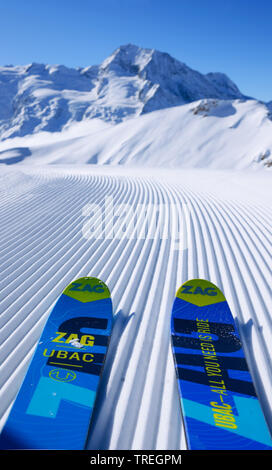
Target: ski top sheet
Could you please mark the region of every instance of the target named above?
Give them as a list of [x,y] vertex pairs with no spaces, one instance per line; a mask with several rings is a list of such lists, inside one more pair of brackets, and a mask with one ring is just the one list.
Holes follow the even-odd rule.
[[186,282],[178,289],[173,306],[171,321],[171,328],[172,348],[175,365],[187,444],[188,448],[194,450],[231,450],[272,449],[271,437],[260,406],[245,358],[240,337],[226,299],[217,286],[205,280],[199,279],[194,279]]
[[89,277],[82,277],[69,284],[63,292],[51,312],[44,329],[22,385],[0,437],[0,448],[5,449],[83,449],[85,445],[100,378],[107,350],[112,327],[112,304],[110,292],[107,286],[100,279]]

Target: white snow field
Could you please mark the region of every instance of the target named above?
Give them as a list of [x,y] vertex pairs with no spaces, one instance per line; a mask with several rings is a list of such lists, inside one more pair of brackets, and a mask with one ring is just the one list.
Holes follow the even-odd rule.
[[108,284],[112,293],[115,322],[88,443],[88,449],[185,449],[185,441],[173,360],[170,345],[170,316],[176,289],[189,278],[205,278],[218,285],[226,296],[240,331],[246,355],[266,420],[271,430],[272,425],[271,312],[271,170],[235,170],[145,168],[113,165],[30,165],[21,164],[0,166],[0,209],[1,213],[0,252],[1,273],[0,290],[1,301],[0,396],[1,428],[5,422],[23,378],[44,325],[55,302],[67,284],[81,276],[97,276]]
[[269,168],[272,164],[272,123],[265,105],[255,100],[225,100],[205,99],[186,104],[152,112],[128,119],[122,123],[114,124],[95,119],[78,123],[73,122],[64,130],[52,133],[43,131],[22,137],[13,137],[0,142],[0,163],[13,164],[72,164],[76,165],[86,163],[109,165],[131,165],[140,167],[191,168],[246,169]]

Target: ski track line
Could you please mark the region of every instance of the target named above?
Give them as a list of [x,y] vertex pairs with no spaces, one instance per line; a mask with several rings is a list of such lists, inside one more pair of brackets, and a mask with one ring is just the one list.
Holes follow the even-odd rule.
[[[261,279],[258,280],[258,274],[259,268],[255,256],[252,260],[253,254],[244,242],[240,232],[237,233],[240,236],[234,237],[235,232],[233,219],[229,220],[229,217],[225,210],[221,208],[221,213],[226,215],[223,219],[228,229],[228,235],[229,239],[233,238],[232,243],[233,252],[236,253],[235,259],[237,259],[237,267],[240,272],[240,278],[244,284],[243,289],[247,296],[247,309],[250,310],[250,319],[253,323],[252,333],[254,332],[256,338],[254,343],[252,338],[252,350],[258,349],[266,359],[263,363],[263,376],[267,376],[267,380],[270,380],[270,387],[271,385],[272,377],[270,372],[271,368],[271,320],[269,320],[269,302],[267,306],[265,301],[267,284]],[[266,368],[265,365],[270,363],[270,367]],[[262,290],[258,289],[260,284],[262,285]],[[258,372],[258,368],[256,368],[256,373]],[[244,268],[242,269],[243,264]]]
[[[236,241],[231,245],[229,241],[232,237],[232,233],[230,232],[225,220],[221,213],[216,214],[215,204],[210,205],[210,210],[216,215],[215,219],[218,223],[216,233],[220,233],[219,226],[222,228],[222,234],[220,238],[220,243],[226,243],[226,248],[224,245],[224,252],[228,255],[226,263],[226,269],[228,270],[227,277],[230,282],[232,293],[227,296],[231,306],[232,297],[236,296],[236,308],[231,310],[237,313],[239,323],[239,327],[245,350],[248,359],[251,364],[251,370],[256,387],[263,405],[267,410],[267,414],[272,412],[268,410],[267,403],[270,399],[270,407],[271,405],[271,398],[269,398],[269,390],[271,390],[271,367],[269,367],[270,359],[269,349],[271,342],[267,344],[257,320],[255,312],[255,306],[251,300],[253,289],[248,289],[247,285],[243,278],[246,277],[250,286],[250,282],[255,283],[254,277],[249,270],[240,246]],[[238,263],[233,250],[233,245],[237,245],[238,250],[237,255],[242,260]],[[255,364],[254,353],[258,350],[259,367]],[[259,316],[263,321],[266,312],[259,308]],[[256,379],[261,370],[262,372],[262,381]],[[248,326],[252,321],[252,332],[248,331]],[[237,290],[241,291],[241,299],[237,297]],[[265,383],[267,386],[258,387],[261,382]],[[255,336],[255,342],[250,335],[254,332]],[[232,281],[232,277],[236,279],[235,286]],[[239,282],[242,286],[242,290],[238,289]],[[228,263],[233,264],[233,267],[229,267]],[[245,317],[246,311],[249,314]],[[232,276],[229,274],[231,270]]]
[[[250,290],[255,296],[254,308],[257,310],[256,306],[260,304],[259,306],[263,311],[267,313],[265,317],[266,322],[265,329],[266,331],[271,333],[271,319],[268,314],[271,300],[270,294],[271,294],[267,279],[269,276],[269,270],[265,268],[267,265],[263,257],[259,258],[259,251],[254,243],[251,243],[250,234],[251,230],[249,227],[246,233],[244,231],[244,227],[240,224],[239,219],[232,215],[232,217],[229,216],[230,211],[225,209],[220,203],[219,205],[221,214],[225,214],[225,220],[228,221],[228,226],[232,234],[236,233],[235,239],[240,241],[238,247],[240,248],[241,256],[246,267],[246,272],[249,273],[249,281],[253,284]],[[258,285],[262,285],[262,293],[259,289]],[[250,273],[254,272],[254,276]]]
[[[146,375],[149,379],[145,381],[141,398],[141,405],[138,416],[133,438],[132,447],[134,449],[143,448],[141,449],[156,448],[157,436],[154,436],[153,429],[158,428],[160,416],[155,410],[162,410],[162,400],[164,384],[169,347],[169,339],[168,328],[170,321],[170,316],[172,300],[175,295],[178,251],[173,248],[176,239],[170,239],[170,242],[165,243],[165,251],[162,256],[163,261],[163,269],[161,268],[159,274],[161,278],[157,283],[164,286],[161,292],[161,299],[156,298],[157,307],[150,310],[154,313],[158,311],[157,323],[154,326],[154,339],[148,365]],[[174,202],[172,192],[164,190],[169,200],[169,220],[168,229],[172,228],[175,234],[178,223],[178,217],[173,208]],[[164,262],[168,257],[168,263]],[[149,438],[153,436],[153,442]]]
[[[24,301],[24,297],[28,295],[29,290],[28,290],[21,296],[22,300],[22,302]],[[6,326],[7,327],[11,328],[11,331],[14,327],[14,325],[12,322],[11,326],[8,322]],[[59,264],[61,261],[62,263],[62,259],[59,259],[59,256],[55,258],[58,260],[54,261]],[[48,272],[47,270],[43,268],[44,271],[48,274],[52,268],[53,263],[51,262],[50,270]],[[13,321],[13,319],[18,321],[18,315],[20,314],[20,310],[19,309],[19,314],[12,318]],[[38,282],[34,282],[35,287],[34,290],[38,290],[37,283]],[[33,289],[33,285],[31,282],[30,286],[32,290],[31,293],[32,294]],[[70,262],[68,263],[66,263],[66,270],[67,268],[67,264],[68,264],[74,260],[72,259],[68,261]],[[77,255],[77,261],[78,263],[79,253],[80,253],[78,250]],[[25,326],[24,330],[27,332],[28,331],[28,327]],[[37,276],[37,271],[36,273],[34,272],[33,276],[35,279],[35,273]],[[22,325],[20,325],[20,330],[22,329]],[[28,322],[30,319],[30,315],[28,318]],[[7,352],[7,348],[5,348],[5,352]],[[16,305],[16,306],[18,310],[18,305]],[[24,307],[28,305],[26,304],[25,304]],[[18,333],[18,330],[15,331]],[[19,318],[20,320],[22,319],[20,318]],[[82,252],[82,247],[81,250]],[[73,266],[75,265],[74,263]],[[20,300],[20,295],[19,298]]]
[[[160,349],[157,344],[157,333],[159,322],[163,317],[161,309],[161,305],[164,289],[159,289],[154,297],[147,295],[147,300],[145,308],[149,310],[148,331],[143,340],[139,339],[146,347],[145,351],[142,347],[142,357],[138,363],[141,368],[141,376],[139,381],[138,374],[135,375],[135,381],[132,392],[136,391],[139,404],[138,407],[139,412],[136,411],[133,422],[133,432],[130,437],[130,441],[122,443],[122,447],[138,448],[137,443],[138,438],[144,441],[140,444],[140,448],[145,448],[154,447],[154,443],[149,444],[150,434],[144,439],[144,435],[151,424],[152,418],[157,418],[159,413],[154,413],[152,407],[157,403],[156,410],[160,410],[160,403],[157,399],[162,395],[157,393],[163,383],[161,379],[161,372],[163,369],[163,358],[159,368],[154,369],[155,366],[153,356],[153,352],[155,347],[155,356]],[[157,258],[157,268],[154,272],[152,283],[158,285],[165,286],[166,282],[166,270],[165,262],[169,257],[169,246],[168,241],[163,240],[161,244],[161,249]],[[169,213],[163,214],[165,227],[167,227],[169,222]],[[157,385],[156,390],[153,391],[153,387],[154,383]],[[133,438],[136,439],[136,446],[132,443]],[[152,403],[150,403],[150,392],[152,395]],[[145,402],[148,402],[150,406],[146,407]],[[148,414],[143,412],[142,410],[148,410]],[[140,394],[136,389],[141,390]],[[144,427],[145,433],[143,432]]]
[[[270,267],[266,259],[271,257],[271,245],[269,249],[266,246],[265,240],[262,236],[261,231],[257,227],[253,225],[253,230],[248,222],[248,217],[241,211],[237,212],[231,204],[226,205],[228,208],[229,212],[233,214],[233,216],[237,221],[238,225],[243,228],[244,232],[244,238],[250,240],[249,246],[250,244],[256,252],[265,269],[268,274],[268,279],[270,272]],[[258,248],[261,247],[262,251]],[[263,255],[266,254],[266,257]],[[266,279],[263,280],[266,282]]]
[[[61,218],[56,226],[55,221],[49,229],[47,234],[47,242],[51,241],[51,245],[48,242],[47,251],[49,246],[54,255],[54,251],[58,253],[59,257],[59,250],[65,252],[66,246],[66,239],[67,241],[67,245],[71,244],[71,238],[79,238],[80,233],[78,230],[79,222],[82,217],[81,213],[78,209],[74,212],[70,212],[72,221],[72,225],[69,221],[66,224]],[[39,254],[43,253],[43,250],[39,250],[31,259],[31,266],[36,260],[40,262]],[[55,244],[50,240],[55,236]],[[51,252],[49,250],[48,254]],[[52,244],[52,250],[51,248]]]
[[[144,270],[139,283],[137,291],[131,306],[131,311],[135,312],[135,316],[141,316],[141,321],[134,341],[132,354],[129,360],[125,378],[124,386],[121,392],[119,401],[116,407],[116,412],[119,416],[118,423],[117,432],[113,433],[112,445],[116,448],[127,448],[127,444],[131,439],[134,427],[134,424],[138,410],[137,403],[139,403],[141,393],[139,386],[146,371],[147,354],[145,348],[149,350],[152,334],[152,330],[149,325],[150,319],[149,315],[145,313],[152,301],[154,296],[150,292],[156,271],[156,266],[159,257],[161,241],[159,237],[155,235],[148,259],[145,261]],[[158,203],[163,203],[161,192],[159,187],[154,186]],[[120,431],[124,424],[122,423],[127,423],[127,432],[120,435]],[[136,402],[136,406],[130,409],[129,404],[131,400]],[[156,235],[158,230],[156,227]],[[148,336],[150,333],[150,340]]]
[[[47,269],[47,265],[49,265],[51,270],[53,265],[51,257],[45,263],[41,265],[41,268],[36,271],[30,270],[30,276],[27,276],[25,281],[22,284],[21,281],[20,276],[16,277],[15,281],[20,285],[17,289],[17,297],[16,302],[20,301],[20,294],[18,297],[18,294],[22,293],[21,298],[21,304],[24,305],[28,287],[29,286],[35,291],[37,288],[35,280],[44,271],[48,273]],[[56,259],[58,263],[63,259],[59,256],[63,252],[66,256],[69,254],[68,250],[65,244],[59,252],[55,247],[54,250]],[[6,309],[7,309],[10,300],[10,296],[14,295],[15,290],[16,286],[13,286],[11,281],[11,294],[8,294],[8,289],[3,304]],[[67,238],[69,244],[73,237]],[[19,306],[17,302],[16,305],[17,310],[21,307]],[[34,264],[32,259],[31,267],[33,268]],[[71,226],[71,233],[73,233],[73,226]],[[35,256],[39,257],[39,253]],[[54,252],[52,257],[54,260]],[[24,270],[23,274],[27,273]],[[62,240],[65,241],[65,238]]]
[[[82,217],[81,213],[78,208],[73,212],[69,211],[71,216],[72,221],[72,225],[70,219],[70,225],[69,222],[69,218],[67,224],[63,223],[63,218],[60,218],[58,223],[56,226],[55,219],[51,226],[48,227],[48,231],[45,236],[47,237],[47,241],[53,236],[55,236],[58,243],[65,241],[66,238],[67,240],[67,245],[71,244],[71,237],[67,236],[63,237],[63,227],[64,225],[66,231],[66,225],[68,226],[67,231],[70,227],[70,229],[73,234],[77,230],[79,225],[79,221]],[[36,251],[31,260],[33,262],[37,256],[37,255]],[[82,197],[79,193],[79,197],[82,201]],[[39,236],[38,239],[39,241]],[[27,248],[27,243],[26,246]]]
[[[26,292],[26,298],[27,296],[27,290]],[[57,255],[59,254],[57,253],[56,253]],[[57,257],[56,258],[57,260]],[[35,272],[34,273],[35,275]],[[35,276],[34,275],[34,277],[35,277]],[[25,303],[25,300],[24,301]]]
[[[74,199],[71,202],[70,191],[74,190],[74,194],[77,189],[75,180],[72,184],[68,185],[65,183],[62,187],[60,193],[60,188],[56,187],[54,191],[51,190],[48,198],[46,192],[42,198],[40,191],[36,196],[36,200],[35,204],[39,218],[37,218],[35,212],[31,210],[29,216],[27,211],[23,219],[24,223],[20,233],[18,230],[17,239],[16,239],[13,234],[12,241],[15,247],[17,247],[19,241],[23,246],[24,237],[34,236],[37,231],[41,231],[45,229],[50,219],[54,220],[55,214],[61,214],[61,205],[67,210],[63,212],[65,216],[69,215],[67,204],[75,208]],[[81,186],[83,186],[83,181],[79,182],[78,189],[79,196],[82,196]],[[29,226],[26,228],[26,219],[24,218],[28,216],[30,221]],[[50,210],[50,216],[44,220],[44,216],[48,213],[47,206]],[[33,219],[35,215],[35,221],[37,225],[33,227]],[[99,182],[98,180],[93,183],[99,187]],[[46,189],[46,182],[43,183]],[[11,230],[8,226],[8,233]],[[14,223],[11,219],[11,224]],[[16,222],[19,221],[17,217]],[[40,223],[39,217],[42,221]],[[55,205],[58,204],[59,208]],[[34,205],[32,202],[32,208]],[[9,252],[11,251],[9,246]],[[44,207],[44,202],[46,203]]]
[[[70,241],[71,234],[77,226],[77,219],[80,218],[78,209],[74,211],[70,211],[70,219],[68,215],[65,222],[65,218],[60,218],[58,224],[56,224],[56,219],[53,215],[53,223],[47,225],[46,230],[42,227],[42,236],[40,236],[39,231],[35,234],[33,242],[29,244],[26,243],[22,249],[16,252],[14,256],[18,261],[9,266],[10,276],[14,278],[13,282],[18,282],[18,275],[21,271],[25,274],[28,266],[30,266],[33,272],[34,262],[41,264],[44,255],[48,258],[54,251],[61,250],[66,239]],[[18,258],[19,255],[24,258],[24,253],[28,251],[32,246],[31,255],[27,260],[27,261],[22,264]],[[2,288],[1,295],[7,298],[6,295],[5,288]],[[46,241],[43,248],[39,248]],[[13,261],[11,257],[9,261]],[[71,225],[71,218],[73,222]]]
[[[123,275],[123,283],[122,280],[122,276],[119,280],[119,286],[121,290],[123,286],[126,286],[129,293],[128,300],[124,306],[124,303],[119,311],[119,306],[117,302],[117,311],[116,326],[119,322],[120,317],[122,322],[122,317],[126,316],[129,318],[131,318],[128,313],[130,308],[129,301],[131,302],[133,298],[133,285],[135,285],[135,278],[137,277],[134,271],[134,277],[132,278],[129,273],[124,272]],[[135,258],[135,254],[142,246],[141,240],[138,240],[135,244],[130,256],[131,257]],[[122,363],[124,362],[121,360],[127,356],[123,356],[117,362],[119,370],[123,368]],[[104,405],[109,409],[112,415],[112,408],[109,399]],[[95,427],[93,431],[93,436],[95,436],[97,442],[99,433],[97,433]],[[130,336],[127,345],[128,350],[132,342]],[[118,302],[117,293],[115,297],[114,295],[114,291],[118,292],[117,287],[113,290],[113,295],[116,299]],[[134,264],[127,263],[126,271]],[[131,289],[129,289],[129,279],[134,281],[131,286]],[[123,291],[122,295],[118,297],[123,300],[125,299],[125,295]],[[112,388],[115,388],[116,381],[113,378],[113,383]],[[127,328],[127,336],[131,335]],[[119,342],[119,347],[122,341],[122,337]],[[140,263],[141,269],[144,263]],[[149,191],[146,190],[145,192],[147,195]],[[118,350],[116,355],[118,358]],[[138,259],[138,266],[140,257]],[[140,255],[142,256],[143,251]],[[131,247],[131,242],[129,244]],[[90,446],[93,443],[91,442]],[[117,392],[118,394],[118,387]],[[111,384],[108,385],[111,386]],[[110,355],[110,350],[109,353]]]
[[[60,230],[63,230],[63,225],[65,228],[64,220],[62,214],[64,214],[68,222],[71,221],[71,215],[79,213],[78,208],[75,202],[79,202],[82,198],[82,189],[80,189],[81,184],[77,190],[77,185],[74,184],[76,191],[77,191],[75,199],[70,203],[72,210],[73,211],[67,210],[71,208],[67,206],[67,198],[65,193],[65,199],[63,193],[60,193],[60,190],[55,191],[53,197],[55,201],[55,198],[60,196],[60,200],[58,201],[58,205],[54,204],[54,211],[50,211],[52,214],[50,218],[44,220],[44,212],[42,212],[41,217],[43,224],[41,225],[39,221],[35,217],[35,227],[33,230],[33,219],[32,222],[31,227],[28,232],[18,234],[18,239],[23,241],[19,244],[19,248],[23,249],[30,245],[24,241],[26,237],[27,242],[31,236],[35,240],[43,240],[42,234],[44,233],[44,237],[48,236],[48,228],[52,228],[53,233],[58,232],[55,228],[56,224],[56,216],[60,221]],[[15,254],[19,254],[18,246],[18,242],[15,238]],[[36,204],[39,208],[39,212],[41,213],[41,203],[38,198]],[[68,197],[69,202],[69,194],[71,190],[69,186],[66,190]],[[11,251],[11,244],[9,247],[9,255]],[[66,211],[63,211],[65,207]],[[9,233],[11,230],[9,228]]]
[[[87,449],[185,449],[186,445],[173,358],[170,343],[170,316],[176,289],[189,278],[207,278],[219,286],[225,294],[238,325],[249,364],[265,416],[271,429],[272,405],[271,349],[270,280],[269,257],[271,252],[270,209],[264,204],[216,197],[213,191],[196,191],[192,176],[173,183],[166,178],[128,171],[104,171],[52,167],[32,168],[21,166],[19,171],[10,170],[0,195],[1,210],[0,257],[2,272],[0,287],[1,312],[0,325],[0,427],[4,424],[49,313],[64,287],[77,277],[90,275],[103,279],[111,290],[114,313],[114,326],[89,435]],[[114,231],[114,236],[105,237],[100,235],[98,226],[94,227],[89,238],[83,237],[83,226],[88,229],[89,204],[95,204],[93,215],[99,218],[106,196],[112,197],[114,212],[104,213],[104,227]],[[9,190],[8,181],[18,180],[18,184]],[[174,237],[180,232],[180,240]]]
[[67,283],[66,281],[65,286]]
[[[269,394],[269,390],[271,390],[271,375],[269,372],[271,368],[267,370],[267,365],[270,361],[270,357],[269,350],[271,342],[269,338],[265,341],[263,336],[259,327],[253,329],[255,341],[251,340],[251,344],[248,345],[250,351],[248,359],[251,359],[252,366],[251,369],[257,390],[262,399],[263,408],[266,410],[268,417],[271,412],[271,400]],[[241,335],[244,340],[244,346],[246,346],[250,340],[249,336],[244,334],[247,329],[245,321],[240,316],[240,327]],[[236,259],[233,255],[230,248],[230,258],[234,260],[237,269],[238,271],[237,278],[241,283],[244,274],[240,267],[239,263],[236,263]],[[258,350],[258,358],[265,355],[265,360],[261,361],[259,359],[259,368],[254,363],[254,352]],[[241,312],[246,309],[239,305],[236,298],[237,309],[231,309],[235,312]],[[255,315],[254,310],[251,302],[249,298],[250,291],[248,294],[248,303],[251,303],[251,322]],[[207,200],[199,202],[201,198],[195,197],[195,205],[198,198],[198,203],[208,207]],[[221,224],[223,231],[223,235],[218,239],[221,244],[223,239],[227,239],[224,229]],[[264,320],[267,313],[267,311],[265,307],[262,314],[262,308],[259,313]],[[222,245],[221,254],[226,253],[228,256],[228,250]],[[261,369],[263,376],[261,381],[256,378]],[[232,294],[236,296],[237,287],[232,286]],[[226,257],[224,261],[226,270],[229,270],[227,259]],[[215,229],[216,237],[220,232],[218,225],[216,231]],[[231,306],[231,295],[227,295],[227,297]],[[218,222],[221,218],[224,221],[220,213],[217,217]],[[243,284],[243,291],[247,290],[245,282]],[[211,207],[213,207],[212,212],[216,206],[215,200]],[[265,385],[260,388],[258,387],[262,381]],[[250,271],[246,267],[245,272],[247,275]],[[227,274],[227,280],[231,279],[230,274]],[[255,283],[254,277],[252,276],[251,281]],[[218,285],[220,286],[219,281],[213,281]],[[241,260],[245,261],[244,254]],[[234,271],[232,268],[232,272],[234,276]],[[224,286],[220,287],[225,291],[224,290]],[[268,405],[268,401],[270,401],[270,405]],[[268,334],[270,329],[268,327]]]
[[[55,194],[59,192],[59,189],[56,183],[56,189],[48,194],[48,189],[52,186],[52,182],[51,185],[47,182],[47,178],[42,178],[41,180],[40,187],[36,187],[36,193],[32,194],[32,197],[38,195],[36,204],[31,203],[31,210],[28,214],[27,207],[28,206],[24,207],[24,211],[18,211],[18,206],[16,212],[15,210],[16,218],[14,216],[12,210],[12,216],[10,219],[10,213],[7,214],[10,220],[10,224],[14,224],[14,217],[16,224],[23,222],[22,231],[24,231],[28,221],[29,223],[30,230],[32,230],[33,219],[37,212],[40,216],[41,220],[43,216],[41,213],[41,206],[43,209],[43,205],[44,201],[48,207],[52,210],[52,204],[54,208],[53,202],[55,197]],[[66,185],[69,184],[68,188],[75,188],[75,177],[73,181],[65,180]],[[5,232],[10,232],[9,219],[5,226],[5,230],[3,230],[2,235],[5,236]],[[18,239],[20,239],[21,233],[18,234]],[[13,238],[16,243],[17,240]],[[17,211],[20,214],[16,214]],[[41,198],[39,201],[39,197]]]
[[[104,434],[107,434],[108,425],[111,420],[120,394],[120,390],[127,368],[127,362],[130,358],[133,347],[133,341],[141,320],[141,316],[135,316],[135,313],[130,313],[132,309],[131,305],[136,294],[135,285],[137,288],[137,281],[142,275],[142,271],[144,268],[144,260],[143,253],[147,256],[150,250],[150,244],[144,248],[141,238],[135,241],[134,247],[127,261],[127,265],[112,293],[112,297],[116,299],[116,317],[115,326],[113,334],[114,336],[115,329],[123,333],[117,340],[118,347],[112,358],[111,354],[111,350],[114,345],[114,337],[111,342],[108,354],[112,359],[109,360],[113,362],[112,371],[112,380],[110,379],[108,385],[112,392],[108,399],[104,403],[103,409],[104,413],[100,415],[100,420],[98,427],[94,427],[92,434],[92,438],[89,443],[90,448],[104,448],[106,439]],[[147,197],[147,203],[152,192],[148,186],[144,192]],[[115,365],[120,374],[115,373]],[[135,254],[139,255],[135,263]],[[127,351],[127,355],[123,354],[123,350]],[[134,262],[130,263],[130,257]],[[117,296],[121,289],[121,295]],[[140,248],[141,252],[142,253],[138,253]],[[143,187],[147,186],[144,183]],[[134,274],[132,278],[131,274]]]

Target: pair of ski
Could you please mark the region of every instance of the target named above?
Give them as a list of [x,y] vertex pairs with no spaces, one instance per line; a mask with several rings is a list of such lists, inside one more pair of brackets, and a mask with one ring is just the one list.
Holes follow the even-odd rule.
[[[71,283],[63,292],[49,316],[25,378],[0,437],[0,448],[5,449],[84,449],[113,323],[111,294],[105,283],[96,278],[84,277]],[[188,449],[271,449],[271,438],[249,372],[238,331],[225,297],[215,285],[205,280],[195,279],[185,283],[178,289],[173,306],[171,321],[172,348]]]

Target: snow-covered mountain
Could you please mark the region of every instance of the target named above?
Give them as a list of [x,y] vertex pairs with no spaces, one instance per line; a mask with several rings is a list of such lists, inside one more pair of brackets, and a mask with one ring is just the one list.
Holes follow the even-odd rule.
[[187,103],[204,98],[231,99],[244,98],[237,87],[226,75],[219,73],[212,73],[205,75],[193,70],[169,55],[152,49],[145,49],[132,45],[126,45],[119,48],[100,65],[74,69],[59,65],[32,64],[25,66],[10,66],[0,67],[0,138],[5,138],[25,135],[42,131],[59,131],[72,122],[96,117],[108,122],[118,123],[130,117],[156,110]]
[[227,168],[269,167],[272,163],[272,103],[261,103],[242,94],[237,87],[225,74],[219,73],[202,74],[173,58],[169,54],[132,45],[126,45],[119,48],[100,65],[74,69],[59,65],[32,64],[27,66],[0,66],[0,163],[19,163],[24,161],[36,163],[84,163],[117,164]]

